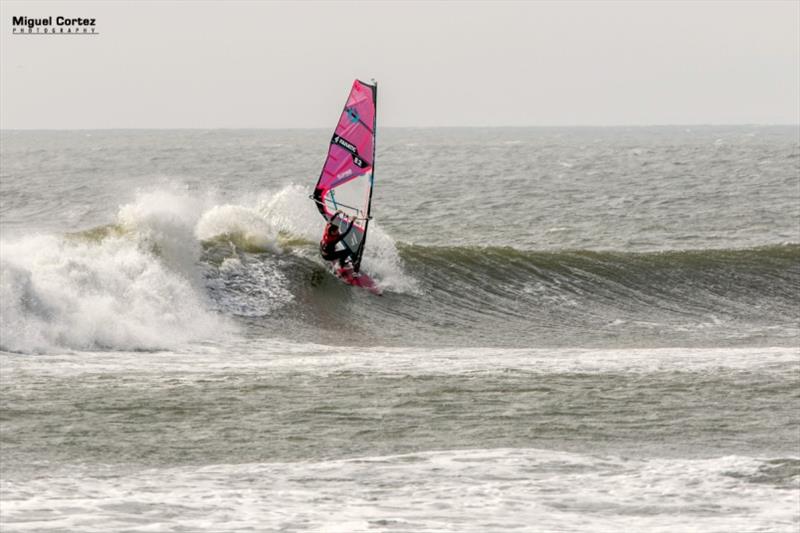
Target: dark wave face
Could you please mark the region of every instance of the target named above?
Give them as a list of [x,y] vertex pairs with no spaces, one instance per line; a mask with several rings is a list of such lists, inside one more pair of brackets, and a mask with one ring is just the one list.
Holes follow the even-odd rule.
[[[388,291],[380,298],[344,286],[315,262],[293,254],[240,253],[239,260],[249,265],[233,274],[213,266],[213,255],[228,255],[230,248],[219,243],[207,249],[207,275],[213,299],[223,308],[235,314],[252,315],[245,320],[257,331],[277,329],[290,338],[337,344],[463,345],[524,347],[539,346],[620,346],[777,344],[795,343],[798,327],[798,303],[800,299],[800,244],[737,250],[710,250],[637,253],[580,251],[530,252],[506,248],[399,246],[405,272],[415,283],[415,290],[402,293]],[[262,301],[282,290],[291,295],[291,301],[277,312],[246,303]],[[266,272],[279,272],[280,283],[269,282],[277,277]]]

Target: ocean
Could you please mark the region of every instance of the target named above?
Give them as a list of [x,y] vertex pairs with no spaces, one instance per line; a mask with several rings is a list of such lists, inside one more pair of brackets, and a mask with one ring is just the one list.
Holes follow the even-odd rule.
[[0,528],[4,533],[29,531],[612,532],[796,532],[800,526],[800,129],[795,126],[695,126],[685,127],[379,129],[371,226],[362,266],[384,290],[383,297],[345,285],[330,274],[317,253],[323,222],[310,198],[330,141],[330,130],[171,130],[1,131],[0,159]]

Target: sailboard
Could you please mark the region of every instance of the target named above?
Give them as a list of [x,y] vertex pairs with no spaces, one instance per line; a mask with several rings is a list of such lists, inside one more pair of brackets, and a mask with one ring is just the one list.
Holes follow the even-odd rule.
[[360,272],[361,262],[365,247],[371,214],[371,205],[374,180],[376,123],[377,83],[369,84],[355,79],[331,139],[326,158],[312,197],[326,222],[330,222],[338,211],[342,214],[333,220],[343,234],[353,223],[353,227],[342,241],[350,256],[350,267],[336,269],[337,276],[348,284],[378,290],[373,281],[365,274]]

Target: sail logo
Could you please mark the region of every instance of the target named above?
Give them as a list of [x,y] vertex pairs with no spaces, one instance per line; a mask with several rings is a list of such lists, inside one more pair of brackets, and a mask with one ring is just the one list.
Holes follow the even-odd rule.
[[19,35],[99,35],[96,22],[97,18],[53,16],[36,18],[21,16],[12,16],[12,34]]
[[346,112],[348,116],[348,117],[352,123],[356,123],[358,122],[360,117],[359,116],[356,109],[352,107],[348,107],[350,108],[346,108]]
[[354,145],[338,135],[334,135],[332,142],[337,145],[341,146],[353,154],[357,154],[357,149]]
[[331,143],[340,146],[350,152],[353,160],[354,165],[360,168],[364,168],[369,165],[359,156],[356,146],[346,140],[338,134],[334,134]]

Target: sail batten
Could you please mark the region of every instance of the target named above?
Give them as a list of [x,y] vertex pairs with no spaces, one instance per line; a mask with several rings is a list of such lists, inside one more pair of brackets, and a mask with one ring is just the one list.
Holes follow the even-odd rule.
[[369,222],[374,174],[376,110],[376,84],[371,85],[355,80],[330,142],[327,156],[314,191],[313,198],[322,216],[329,222],[337,211],[341,211],[348,221],[337,219],[337,223],[342,231],[353,221],[354,226],[343,242],[351,255],[355,272],[359,270]]

